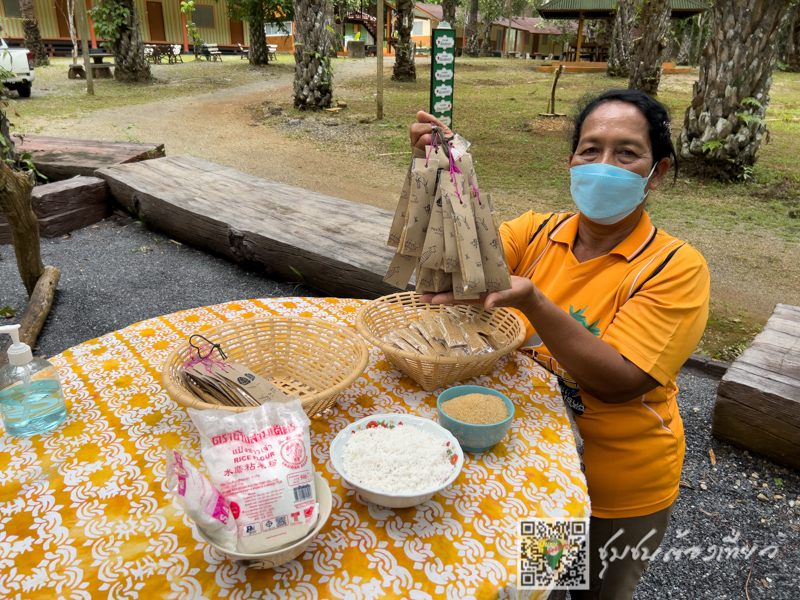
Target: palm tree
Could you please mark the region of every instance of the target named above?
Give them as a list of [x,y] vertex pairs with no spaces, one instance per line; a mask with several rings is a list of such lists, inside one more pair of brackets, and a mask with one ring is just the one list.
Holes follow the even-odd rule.
[[327,0],[294,0],[295,28],[295,45],[294,56],[295,60],[294,103],[295,107],[302,109],[320,110],[331,106],[333,92],[333,74],[328,53],[332,41],[325,20]]
[[[114,74],[117,81],[132,83],[147,83],[151,81],[151,75],[150,66],[145,59],[144,49],[138,12],[134,0],[113,0],[119,7],[128,11],[120,17],[121,23],[118,27],[118,35],[113,43],[115,67]],[[109,2],[111,0],[104,0],[104,4]]]
[[777,42],[779,26],[790,4],[790,0],[716,0],[713,9],[713,30],[703,53],[699,77],[694,86],[692,103],[687,109],[678,144],[683,167],[691,173],[724,180],[747,177],[757,159],[756,155],[767,128],[765,119],[772,80],[772,73],[777,57]]
[[398,40],[396,47],[396,58],[392,76],[392,80],[399,81],[416,82],[416,71],[414,58],[411,48],[411,34],[414,18],[414,4],[413,0],[397,0],[397,9],[395,23]]
[[446,21],[454,30],[456,27],[456,8],[458,4],[458,0],[442,0],[441,2],[443,14],[443,21]]
[[27,49],[32,52],[36,66],[43,66],[49,64],[49,58],[42,40],[38,22],[35,15],[33,0],[19,0],[20,13],[23,20],[24,42]]
[[640,25],[641,37],[637,42],[634,49],[635,56],[632,64],[629,85],[629,89],[638,89],[654,96],[657,95],[662,69],[662,53],[669,43],[666,36],[671,12],[670,0],[644,0],[641,9]]
[[619,0],[614,20],[612,38],[607,65],[607,72],[610,77],[617,77],[628,78],[630,74],[633,40],[633,31],[636,21],[637,12],[633,0]]

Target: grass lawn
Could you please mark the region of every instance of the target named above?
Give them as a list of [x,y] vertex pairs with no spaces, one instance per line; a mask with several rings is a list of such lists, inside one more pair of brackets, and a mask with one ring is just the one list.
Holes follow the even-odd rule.
[[[733,184],[703,184],[679,175],[678,180],[652,195],[647,207],[656,225],[696,246],[708,259],[713,279],[724,282],[712,288],[713,301],[707,332],[697,351],[724,360],[734,360],[763,325],[775,302],[800,303],[800,273],[796,264],[800,242],[800,162],[796,159],[800,140],[800,74],[776,73],[768,115],[771,143],[762,146],[761,157],[749,181]],[[456,68],[454,111],[454,128],[474,144],[472,150],[481,189],[493,192],[501,219],[511,219],[528,210],[549,211],[575,210],[569,192],[568,154],[570,129],[568,119],[551,120],[537,115],[546,111],[553,75],[536,72],[534,61],[458,58]],[[373,124],[372,143],[363,145],[363,151],[388,155],[384,159],[404,166],[407,160],[408,126],[419,109],[427,110],[431,68],[420,65],[416,84],[390,82],[391,70],[386,68],[384,122]],[[336,87],[336,98],[347,101],[347,109],[336,116],[354,124],[375,120],[375,78],[362,76]],[[556,97],[557,111],[571,114],[584,93],[627,86],[627,81],[614,80],[602,74],[567,74],[561,77]],[[673,131],[678,136],[697,71],[686,75],[664,75],[659,98],[669,106],[673,116]],[[329,115],[310,116],[295,111],[293,116],[325,120]],[[334,151],[336,142],[318,142]]]

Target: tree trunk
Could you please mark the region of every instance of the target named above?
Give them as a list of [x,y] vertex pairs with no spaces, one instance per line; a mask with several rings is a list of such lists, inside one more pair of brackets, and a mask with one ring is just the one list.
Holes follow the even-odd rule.
[[483,40],[480,49],[480,57],[491,57],[493,54],[492,49],[492,45],[491,34],[492,24],[490,20],[486,19],[486,21],[483,26]]
[[480,55],[479,32],[478,11],[479,13],[479,0],[470,0],[467,31],[467,42],[465,50],[465,55],[472,57],[477,57]]
[[116,81],[128,83],[149,83],[151,79],[150,65],[145,59],[143,42],[141,36],[139,19],[134,0],[118,0],[118,3],[129,11],[128,15],[120,27],[119,36],[113,45],[115,66],[114,73]]
[[639,28],[641,32],[641,37],[635,45],[634,51],[635,57],[633,61],[629,83],[629,89],[637,89],[654,96],[657,95],[662,69],[662,53],[668,42],[666,35],[671,11],[670,0],[644,0],[641,12]]
[[393,71],[392,80],[397,81],[412,82],[416,82],[416,71],[414,57],[411,51],[411,35],[414,17],[414,4],[413,0],[397,0],[396,7],[397,7],[395,23],[395,27],[398,39],[396,47],[396,57]]
[[695,35],[693,43],[691,62],[691,66],[695,67],[699,64],[703,46],[708,20],[704,14],[698,14],[696,22],[696,26],[692,28]]
[[443,12],[443,21],[449,22],[450,27],[454,29],[456,28],[456,8],[459,0],[442,0],[441,4]]
[[632,0],[619,0],[618,7],[614,20],[613,30],[607,66],[608,76],[628,78],[630,74],[633,39],[633,31],[636,21],[636,8]]
[[800,4],[795,4],[791,9],[785,58],[785,62],[789,71],[794,72],[800,72]]
[[335,19],[334,6],[332,0],[327,0],[325,8],[325,14],[326,28],[329,34],[327,50],[327,55],[330,59],[334,59],[338,58],[338,45],[336,40]]
[[256,66],[268,64],[269,58],[268,47],[266,42],[264,20],[262,19],[251,17],[248,23],[250,43],[248,54],[248,59],[251,65]]
[[38,22],[35,15],[33,0],[19,0],[20,13],[23,20],[24,40],[25,46],[33,55],[35,66],[43,66],[49,64],[49,59],[41,35]]
[[320,110],[331,106],[333,90],[333,75],[327,52],[329,45],[329,33],[325,25],[326,0],[295,0],[295,51],[294,106],[300,109]]
[[11,230],[13,247],[16,255],[18,269],[29,297],[32,293],[37,281],[44,271],[44,266],[41,259],[38,221],[31,207],[31,191],[34,185],[31,177],[24,173],[15,171],[4,161],[0,161],[0,208],[5,214]]
[[694,19],[684,22],[684,25],[676,63],[679,65],[690,65],[690,58],[692,43],[692,38],[694,27]]
[[695,84],[692,102],[686,111],[684,123],[678,142],[678,150],[683,163],[682,167],[691,174],[726,180],[745,177],[756,160],[756,155],[766,130],[765,117],[769,101],[769,92],[772,82],[772,72],[777,56],[777,36],[780,23],[789,5],[789,0],[717,0],[712,11],[713,30],[710,39],[704,50],[699,79]]

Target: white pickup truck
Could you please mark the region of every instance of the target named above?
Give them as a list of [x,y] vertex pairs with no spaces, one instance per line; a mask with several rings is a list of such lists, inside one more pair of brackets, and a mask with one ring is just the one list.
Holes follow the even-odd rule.
[[33,54],[25,48],[9,48],[4,40],[0,37],[0,80],[6,88],[17,91],[20,97],[26,98],[31,96],[32,83],[35,78]]

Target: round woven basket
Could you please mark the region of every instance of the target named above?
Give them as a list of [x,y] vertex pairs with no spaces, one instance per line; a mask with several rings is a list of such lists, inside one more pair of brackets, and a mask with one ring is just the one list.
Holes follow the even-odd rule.
[[[220,343],[230,362],[243,364],[259,375],[269,380],[288,394],[298,394],[306,413],[313,418],[335,404],[339,393],[352,384],[365,370],[369,356],[368,348],[360,337],[350,329],[315,318],[285,317],[265,317],[232,322],[202,331],[202,335],[213,343]],[[251,410],[251,407],[231,407],[206,403],[191,392],[184,384],[179,371],[194,351],[187,340],[169,355],[162,368],[162,382],[169,395],[183,405],[197,409],[213,409],[240,412]]]
[[[503,308],[489,310],[481,307],[461,305],[451,306],[426,304],[419,301],[420,295],[413,292],[403,292],[382,297],[370,302],[359,310],[356,319],[356,330],[372,344],[380,348],[390,362],[420,384],[425,391],[429,391],[490,372],[501,357],[517,349],[525,339],[526,329],[523,320],[511,309]],[[428,356],[401,350],[383,341],[383,337],[392,331],[405,327],[412,322],[420,319],[423,311],[443,312],[449,308],[465,314],[474,314],[476,319],[493,326],[506,335],[509,341],[507,346],[487,354],[459,357]]]

